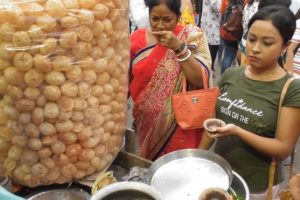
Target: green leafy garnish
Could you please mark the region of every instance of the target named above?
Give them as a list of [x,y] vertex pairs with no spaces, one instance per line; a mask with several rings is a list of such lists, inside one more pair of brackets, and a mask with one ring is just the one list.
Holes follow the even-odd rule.
[[244,198],[239,196],[232,188],[229,188],[229,189],[228,193],[232,196],[234,200],[244,200]]

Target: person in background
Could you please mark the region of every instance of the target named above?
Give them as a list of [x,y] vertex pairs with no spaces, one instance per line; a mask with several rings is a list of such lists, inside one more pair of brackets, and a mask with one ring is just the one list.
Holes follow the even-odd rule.
[[285,82],[292,76],[283,69],[279,61],[281,55],[286,49],[295,29],[296,25],[294,14],[288,8],[281,6],[268,6],[259,10],[250,20],[248,26],[248,34],[246,46],[247,58],[250,64],[246,67],[237,67],[226,70],[219,83],[220,92],[216,108],[216,118],[223,120],[227,124],[223,127],[217,128],[214,135],[204,134],[203,135],[199,148],[208,150],[215,138],[217,138],[214,151],[228,161],[234,171],[235,171],[243,177],[249,186],[251,200],[265,200],[269,177],[269,169],[272,158],[277,159],[276,174],[273,190],[275,195],[279,188],[279,183],[283,181],[282,166],[281,160],[284,160],[293,150],[300,131],[300,80],[296,79],[292,81],[285,95],[280,114],[279,122],[277,120],[280,95]]
[[237,54],[237,59],[242,67],[247,65],[247,59],[245,54],[246,48],[246,41],[247,37],[248,25],[249,21],[252,17],[257,11],[260,0],[246,0],[246,3],[243,10],[243,16],[242,20],[243,30],[243,35],[241,40],[239,44],[239,48]]
[[[221,43],[223,46],[223,52],[224,54],[222,59],[221,60],[221,74],[223,74],[227,68],[231,67],[232,64],[236,57],[236,55],[238,47],[238,42],[241,42],[239,41],[227,41],[221,38]],[[229,0],[228,2],[228,6],[235,5],[243,6],[244,3],[243,0]],[[220,54],[220,51],[219,52]]]
[[291,41],[287,50],[286,59],[286,66],[285,64],[286,69],[289,73],[293,74],[295,78],[300,78],[300,51],[299,47],[300,43],[300,9],[299,9],[295,16],[297,20],[296,23],[296,29]]
[[133,29],[141,28],[145,28],[150,26],[149,19],[149,12],[147,6],[146,8],[145,0],[130,0],[129,2],[129,6],[131,22],[135,28]]
[[267,6],[274,5],[279,5],[283,6],[287,8],[289,8],[291,4],[291,0],[262,0],[259,2],[258,9],[259,9],[263,8]]
[[208,81],[210,71],[211,61],[206,35],[199,27],[190,25],[184,26],[179,24],[181,0],[147,0],[147,5],[149,8],[149,14],[150,28],[144,29],[139,29],[131,34],[130,42],[131,64],[130,70],[133,78],[130,82],[130,93],[134,102],[133,115],[139,140],[139,155],[146,158],[153,160],[159,156],[175,150],[187,148],[197,148],[200,142],[202,135],[199,129],[184,131],[178,126],[175,119],[171,104],[171,95],[182,91],[182,84],[183,76],[185,76],[190,86],[194,88],[203,88],[203,81]]
[[226,9],[230,3],[230,0],[222,0],[220,10],[221,15],[223,15]]
[[188,25],[190,24],[195,25],[195,19],[194,10],[191,0],[181,0],[181,14],[180,21],[179,23],[183,25]]
[[[218,52],[218,61],[220,64],[223,56],[224,44],[224,40],[223,42],[222,38],[220,38],[220,44]],[[222,16],[224,15],[225,11],[229,4],[229,0],[222,0],[221,3],[220,11],[221,17],[221,23],[222,21]],[[222,25],[220,22],[220,26]]]
[[214,63],[216,56],[217,55],[220,43],[220,30],[219,32],[220,26],[221,15],[220,12],[221,4],[221,0],[202,0],[202,5],[201,22],[201,26],[200,26],[205,32],[206,33],[209,46],[209,48],[212,60],[212,67],[211,65],[212,70],[216,70],[214,68]]
[[194,0],[195,9],[195,13],[197,17],[196,16],[197,21],[196,19],[196,25],[199,27],[201,27],[201,16],[202,10],[203,0]]

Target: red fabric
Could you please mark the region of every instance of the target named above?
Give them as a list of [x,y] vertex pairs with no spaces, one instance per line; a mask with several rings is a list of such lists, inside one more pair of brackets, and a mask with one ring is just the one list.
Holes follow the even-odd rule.
[[198,146],[201,140],[203,129],[187,130],[182,130],[178,125],[176,131],[174,134],[164,150],[163,149],[163,154],[178,150],[190,148],[198,148]]
[[146,47],[146,36],[145,38],[146,33],[146,29],[139,29],[137,30],[131,34],[130,41],[130,55],[132,59],[140,50]]
[[221,15],[223,15],[225,11],[229,4],[229,0],[222,0],[220,11]]
[[[133,80],[131,81],[130,88],[130,92],[134,102],[140,94],[146,87],[151,79],[153,74],[159,63],[164,56],[167,49],[158,43],[152,50],[151,54],[146,58],[140,61],[134,66],[132,70]],[[147,47],[146,36],[146,29],[138,29],[137,31],[133,32],[130,38],[131,45],[130,46],[131,52],[131,59],[139,53],[145,48]],[[178,25],[174,31],[176,35],[183,29],[183,26],[179,25]]]
[[164,47],[158,44],[152,49],[152,53],[146,58],[140,61],[139,62],[139,63],[135,65],[133,69],[132,68],[133,79],[130,85],[130,92],[134,102],[146,87],[151,79],[154,72],[157,66],[161,60],[163,56],[164,56],[167,49]]

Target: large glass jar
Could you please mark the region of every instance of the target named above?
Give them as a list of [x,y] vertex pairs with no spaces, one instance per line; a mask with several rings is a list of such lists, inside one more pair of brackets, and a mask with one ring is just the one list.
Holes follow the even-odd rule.
[[129,59],[128,18],[128,0],[1,0],[0,5],[0,93],[3,97],[0,103],[0,172],[7,174],[18,183],[31,187],[56,183],[65,183],[106,169],[111,163],[119,151],[123,141],[127,103],[127,75]]

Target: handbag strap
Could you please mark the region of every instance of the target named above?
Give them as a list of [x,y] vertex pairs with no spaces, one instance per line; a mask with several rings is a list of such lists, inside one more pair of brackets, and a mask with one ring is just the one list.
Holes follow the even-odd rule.
[[[202,78],[203,82],[203,89],[208,89],[208,79],[205,74],[206,74],[205,69],[204,71],[203,67],[201,67]],[[183,84],[182,93],[185,94],[186,94],[187,90],[187,80],[185,75],[183,72]]]
[[[270,166],[269,173],[269,177],[267,193],[267,200],[272,200],[272,195],[274,182],[275,176],[276,163],[277,163],[275,158],[272,158],[272,160]],[[287,91],[290,84],[294,79],[295,78],[291,77],[285,83],[282,89],[279,102],[278,114],[277,119],[277,123],[279,123],[280,115],[283,102],[283,100],[285,96]],[[293,162],[292,160],[290,161]],[[292,167],[292,163],[291,164]],[[276,129],[277,131],[277,128]]]

